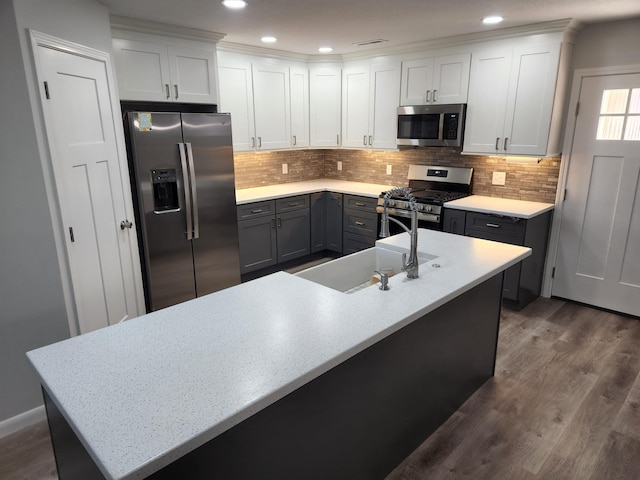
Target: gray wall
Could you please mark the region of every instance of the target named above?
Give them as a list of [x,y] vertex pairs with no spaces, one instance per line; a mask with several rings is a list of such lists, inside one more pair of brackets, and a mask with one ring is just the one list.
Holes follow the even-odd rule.
[[3,113],[0,128],[0,242],[0,422],[41,405],[42,400],[38,382],[25,356],[26,351],[69,337],[69,330],[60,271],[46,185],[48,159],[45,153],[43,126],[35,84],[35,75],[28,32],[29,28],[104,51],[111,51],[109,20],[106,9],[93,0],[56,0],[54,7],[50,0],[0,0],[0,103]]
[[628,20],[588,25],[577,35],[573,54],[572,69],[580,69],[640,64],[640,17]]

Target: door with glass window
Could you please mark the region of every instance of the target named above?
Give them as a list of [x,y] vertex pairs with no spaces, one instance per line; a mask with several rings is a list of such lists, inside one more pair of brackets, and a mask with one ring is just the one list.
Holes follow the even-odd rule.
[[552,291],[554,295],[617,311],[640,316],[640,73],[586,77],[582,80],[577,118],[567,176],[566,197],[563,206],[555,274]]

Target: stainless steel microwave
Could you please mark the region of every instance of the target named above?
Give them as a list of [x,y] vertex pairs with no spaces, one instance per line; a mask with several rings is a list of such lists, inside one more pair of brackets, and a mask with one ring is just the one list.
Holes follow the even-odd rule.
[[466,107],[466,104],[443,104],[441,105],[422,105],[397,107],[397,146],[439,146],[462,147]]

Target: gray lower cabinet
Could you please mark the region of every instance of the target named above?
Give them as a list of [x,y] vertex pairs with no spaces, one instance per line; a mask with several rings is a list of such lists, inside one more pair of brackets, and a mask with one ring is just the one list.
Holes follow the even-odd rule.
[[348,254],[356,252],[374,246],[378,233],[378,215],[376,211],[377,198],[364,197],[351,195],[344,195],[343,224],[343,253]]
[[247,204],[238,206],[238,225],[241,273],[246,273],[267,267],[306,255],[310,253],[310,221],[309,198],[308,194],[298,196]]
[[445,208],[443,222],[443,230],[450,233],[462,234],[468,236],[528,247],[532,248],[532,255],[505,271],[503,289],[503,300],[505,304],[517,309],[521,309],[540,295],[552,212],[548,211],[529,219],[483,213],[449,209]]
[[311,252],[314,253],[326,250],[342,253],[343,247],[343,194],[332,192],[319,192],[310,195],[311,227]]

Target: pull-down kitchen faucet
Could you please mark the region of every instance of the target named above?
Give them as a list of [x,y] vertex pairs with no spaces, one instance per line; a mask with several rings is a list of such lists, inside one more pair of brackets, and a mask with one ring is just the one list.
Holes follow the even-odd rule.
[[[409,234],[411,239],[409,260],[406,262],[406,254],[403,254],[403,265],[402,269],[407,272],[407,278],[412,279],[418,278],[418,264],[417,245],[418,233],[417,208],[416,201],[408,188],[402,187],[394,187],[386,192],[384,196],[383,210],[381,220],[380,238],[385,238],[389,236],[389,220],[393,221],[402,227]],[[407,228],[403,223],[394,218],[389,216],[387,212],[387,204],[390,197],[395,194],[403,194],[408,201],[411,212],[411,229]]]

